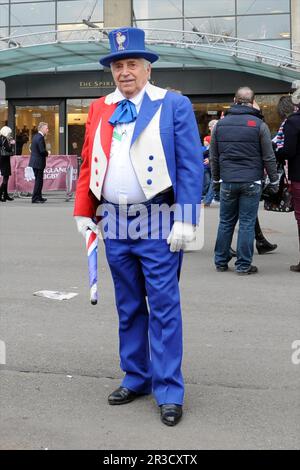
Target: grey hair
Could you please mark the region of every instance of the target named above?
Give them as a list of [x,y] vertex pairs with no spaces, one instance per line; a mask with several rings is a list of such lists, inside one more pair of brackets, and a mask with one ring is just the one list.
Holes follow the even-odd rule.
[[44,122],[40,122],[38,125],[38,131],[40,131],[44,126],[48,126],[48,123]]
[[[151,66],[151,62],[150,62],[144,58],[137,57],[133,57],[131,58],[143,60],[145,69],[147,69],[150,64]],[[112,64],[113,62],[110,63],[110,67],[112,70]],[[122,60],[121,58],[120,60]]]
[[245,86],[238,88],[238,89],[235,94],[235,103],[238,104],[253,104],[255,96],[254,91],[250,88]]
[[217,119],[212,119],[212,120],[208,122],[208,125],[209,129],[213,129],[213,128],[216,124],[218,121]]
[[8,137],[12,134],[12,130],[11,128],[7,126],[3,126],[0,130],[0,135],[7,138]]
[[297,88],[294,92],[291,97],[292,102],[299,110],[300,106],[300,88]]
[[148,66],[151,65],[151,62],[147,61],[149,60],[143,59],[144,61],[144,66],[146,70]]

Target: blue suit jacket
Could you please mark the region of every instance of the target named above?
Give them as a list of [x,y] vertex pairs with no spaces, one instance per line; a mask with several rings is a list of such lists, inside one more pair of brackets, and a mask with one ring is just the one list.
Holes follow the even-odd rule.
[[[141,107],[136,122],[130,150],[130,157],[138,179],[147,199],[150,199],[170,186],[174,190],[175,202],[182,211],[186,204],[189,208],[181,215],[180,210],[175,212],[175,220],[183,220],[187,222],[198,223],[200,205],[201,201],[203,178],[203,163],[202,146],[197,125],[192,106],[189,99],[179,94],[156,87],[148,83]],[[113,101],[114,93],[95,101],[91,106],[87,123],[85,141],[82,153],[83,161],[77,188],[74,215],[93,217],[100,200],[103,183],[109,159],[113,128],[108,121],[117,105]]]
[[48,156],[48,152],[46,149],[44,136],[42,136],[39,132],[34,135],[34,136],[32,140],[31,147],[31,155],[29,163],[29,166],[36,169],[44,169],[46,165],[46,157]]

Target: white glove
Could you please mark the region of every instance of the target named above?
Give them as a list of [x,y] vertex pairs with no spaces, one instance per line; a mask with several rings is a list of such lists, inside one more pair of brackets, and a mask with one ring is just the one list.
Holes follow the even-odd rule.
[[88,229],[89,229],[96,233],[97,235],[99,234],[99,230],[97,225],[95,224],[91,218],[82,216],[76,216],[74,217],[77,225],[78,232],[82,234],[85,239],[86,231]]
[[167,243],[170,244],[170,251],[175,252],[185,248],[186,243],[191,242],[196,239],[196,234],[195,227],[190,223],[186,223],[178,221],[175,221],[173,225],[172,229],[167,239]]
[[24,172],[24,177],[27,182],[29,182],[35,179],[35,177],[34,172],[32,167],[25,167]]

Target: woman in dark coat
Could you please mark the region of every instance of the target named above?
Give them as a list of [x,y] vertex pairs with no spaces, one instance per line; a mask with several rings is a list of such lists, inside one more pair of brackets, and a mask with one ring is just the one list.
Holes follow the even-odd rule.
[[14,145],[15,141],[11,139],[12,131],[8,126],[3,126],[0,131],[0,169],[3,179],[2,183],[0,187],[0,202],[10,201],[14,200],[8,194],[8,183],[9,177],[11,174],[10,156],[14,154]]
[[[295,106],[295,112],[288,117],[283,128],[284,136],[284,141],[283,152],[288,162],[288,178],[291,182],[291,190],[293,199],[295,215],[298,227],[299,250],[300,252],[300,87],[292,94],[292,101]],[[300,272],[300,260],[298,264],[290,266],[290,270],[296,272]]]

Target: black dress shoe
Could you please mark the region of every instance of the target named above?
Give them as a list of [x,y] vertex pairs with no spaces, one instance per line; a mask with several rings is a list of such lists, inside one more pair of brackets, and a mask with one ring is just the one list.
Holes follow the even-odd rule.
[[31,202],[34,204],[42,204],[46,202],[42,200],[41,200],[36,200]]
[[256,247],[259,255],[264,254],[273,251],[277,248],[277,244],[272,244],[270,243],[265,239],[261,240],[256,240]]
[[300,260],[299,263],[296,265],[291,265],[290,267],[290,271],[296,272],[300,272]]
[[119,405],[128,403],[132,401],[137,398],[139,394],[133,391],[128,389],[125,387],[120,387],[117,389],[109,395],[108,399],[108,403],[111,405]]
[[45,202],[47,201],[47,198],[41,198],[40,201]]
[[161,421],[168,426],[175,426],[180,420],[182,416],[182,407],[181,405],[173,404],[165,404],[160,406],[161,416]]

